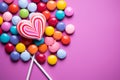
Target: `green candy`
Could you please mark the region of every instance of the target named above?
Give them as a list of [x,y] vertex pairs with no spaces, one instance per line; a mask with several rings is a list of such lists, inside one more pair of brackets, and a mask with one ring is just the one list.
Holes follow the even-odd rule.
[[29,14],[29,11],[26,9],[21,9],[19,13],[20,17],[23,18],[27,18]]

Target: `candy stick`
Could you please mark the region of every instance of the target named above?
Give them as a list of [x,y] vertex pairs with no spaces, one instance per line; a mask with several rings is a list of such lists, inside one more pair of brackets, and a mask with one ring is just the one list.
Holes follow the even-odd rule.
[[27,80],[31,79],[30,78],[31,71],[32,69],[35,56],[34,54],[32,58],[31,56],[32,59],[30,65],[28,72],[26,79]]
[[43,68],[36,60],[35,58],[34,61],[39,68],[40,70],[41,68],[41,70],[48,79],[48,80],[52,80],[52,79],[48,74]]

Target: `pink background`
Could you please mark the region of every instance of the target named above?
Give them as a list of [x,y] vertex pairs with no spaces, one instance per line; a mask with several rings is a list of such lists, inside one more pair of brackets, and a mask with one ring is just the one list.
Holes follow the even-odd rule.
[[[71,36],[72,43],[67,47],[65,46],[62,47],[67,51],[67,57],[65,60],[61,61],[59,60],[57,64],[53,67],[49,66],[46,62],[43,66],[43,67],[53,79],[54,80],[120,80],[120,0],[66,0],[69,6],[71,6],[74,8],[75,14],[72,18],[69,19],[65,18],[64,22],[68,23],[72,23],[76,26],[76,30],[75,34]],[[24,63],[20,60],[19,62],[15,63],[14,63],[10,60],[9,55],[5,54],[4,48],[0,43],[0,80],[25,80],[29,65],[30,65],[30,60],[28,63]],[[38,68],[34,65],[30,80],[47,80],[47,79]]]

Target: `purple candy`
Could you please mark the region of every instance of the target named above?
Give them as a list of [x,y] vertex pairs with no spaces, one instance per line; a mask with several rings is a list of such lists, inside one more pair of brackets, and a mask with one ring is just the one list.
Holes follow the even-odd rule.
[[8,22],[5,22],[1,25],[1,29],[6,32],[9,31],[9,30],[11,26],[12,25]]
[[69,17],[73,15],[74,13],[73,9],[71,8],[73,7],[67,7],[65,10],[65,15]]

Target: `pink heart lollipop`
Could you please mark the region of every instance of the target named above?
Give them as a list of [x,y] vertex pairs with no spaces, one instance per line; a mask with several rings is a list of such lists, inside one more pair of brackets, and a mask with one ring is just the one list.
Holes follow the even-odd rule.
[[17,25],[17,29],[20,35],[26,38],[33,39],[41,40],[39,39],[41,39],[44,32],[46,21],[45,16],[43,14],[39,13],[33,13],[33,14],[30,19],[31,20],[21,20]]

